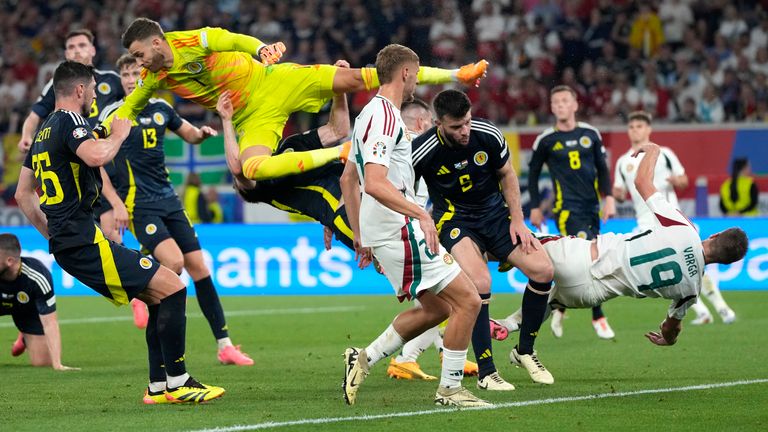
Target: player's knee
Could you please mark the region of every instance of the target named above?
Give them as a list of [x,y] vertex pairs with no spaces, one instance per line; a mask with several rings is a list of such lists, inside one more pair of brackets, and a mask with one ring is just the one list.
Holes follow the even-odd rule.
[[184,267],[184,262],[183,258],[173,258],[169,259],[162,263],[172,271],[178,275],[181,275]]
[[473,278],[473,283],[476,289],[478,294],[486,294],[490,293],[491,281],[490,273],[482,276]]
[[531,267],[527,275],[530,279],[535,280],[541,282],[546,282],[550,281],[554,279],[554,268],[552,262],[548,259],[542,259],[540,260],[536,260]]

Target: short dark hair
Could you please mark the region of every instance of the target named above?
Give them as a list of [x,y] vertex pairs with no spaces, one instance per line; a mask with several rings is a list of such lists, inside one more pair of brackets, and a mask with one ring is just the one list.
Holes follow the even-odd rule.
[[557,93],[564,92],[569,92],[576,99],[578,99],[577,93],[574,89],[567,85],[559,85],[554,87],[553,87],[550,92],[550,96],[551,96]]
[[122,44],[127,50],[134,41],[141,40],[154,36],[164,37],[163,31],[159,23],[147,18],[138,18],[133,21],[122,35]]
[[650,125],[652,124],[652,115],[645,111],[639,110],[641,111],[633,111],[628,114],[628,122],[635,121],[643,121]]
[[12,255],[16,257],[20,256],[21,250],[20,243],[18,239],[14,234],[8,233],[2,233],[0,236],[0,252],[3,252],[9,255]]
[[389,44],[378,52],[375,65],[380,84],[387,84],[393,81],[395,72],[404,64],[408,62],[412,62],[419,63],[419,56],[411,49],[402,45],[396,44]]
[[68,40],[74,37],[79,36],[85,36],[93,45],[95,38],[93,34],[90,30],[83,28],[80,29],[70,30],[66,35],[64,41],[65,47],[66,49],[66,44]]
[[129,53],[125,53],[120,56],[116,62],[116,68],[119,74],[123,67],[130,65],[138,64],[137,59]]
[[430,112],[430,108],[427,103],[420,99],[414,98],[413,100],[409,101],[403,103],[401,107],[401,114],[409,110],[414,109],[422,108],[428,112]]
[[94,74],[93,67],[74,61],[64,61],[55,69],[53,80],[54,93],[56,97],[71,95],[75,85],[82,83],[87,85],[91,79],[94,79]]
[[433,108],[438,119],[442,119],[446,115],[452,118],[458,119],[463,118],[472,107],[471,102],[467,95],[463,92],[453,89],[450,89],[439,92],[432,101]]
[[744,258],[748,249],[749,240],[744,231],[737,227],[733,227],[721,232],[715,237],[710,240],[710,245],[708,257],[710,262],[714,262],[724,264],[730,264]]

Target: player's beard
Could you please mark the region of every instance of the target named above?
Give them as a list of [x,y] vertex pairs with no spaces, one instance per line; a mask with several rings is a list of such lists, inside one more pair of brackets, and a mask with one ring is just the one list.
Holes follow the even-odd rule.
[[81,113],[80,113],[83,117],[87,118],[90,116],[91,108],[93,101],[90,102],[92,103],[86,103],[88,102],[84,101],[82,106],[81,107]]

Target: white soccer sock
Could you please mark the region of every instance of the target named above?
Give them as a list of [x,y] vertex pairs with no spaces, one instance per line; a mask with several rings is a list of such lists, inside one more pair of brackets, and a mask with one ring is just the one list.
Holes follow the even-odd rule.
[[713,306],[718,312],[724,309],[728,309],[729,308],[727,304],[721,294],[718,285],[714,279],[705,274],[702,279],[702,291]]
[[217,339],[217,343],[219,351],[220,350],[225,348],[228,346],[232,346],[233,344],[230,338],[228,337],[224,337],[226,338]]
[[453,388],[461,386],[461,382],[464,374],[464,367],[467,356],[467,350],[452,350],[445,348],[443,350],[443,358],[440,383],[440,386],[447,388]]
[[707,307],[700,298],[691,306],[691,310],[692,308],[696,314],[697,318],[702,317],[710,316],[711,318],[711,313]]
[[405,344],[403,347],[401,354],[396,357],[396,361],[399,363],[410,362],[416,362],[419,356],[434,343],[435,338],[439,338],[439,331],[437,327],[433,327]]
[[167,388],[176,388],[181,386],[186,383],[186,382],[190,377],[189,373],[185,373],[179,376],[167,376]]
[[371,367],[380,360],[394,353],[403,346],[405,342],[401,336],[396,331],[391,323],[384,332],[365,349],[368,359],[369,368]]
[[166,388],[166,382],[150,382],[148,386],[149,390],[154,393],[160,392],[165,390]]

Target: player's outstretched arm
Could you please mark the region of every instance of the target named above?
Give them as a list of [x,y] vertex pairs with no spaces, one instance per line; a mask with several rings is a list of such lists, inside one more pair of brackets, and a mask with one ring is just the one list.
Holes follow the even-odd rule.
[[41,234],[44,238],[49,239],[47,224],[47,218],[40,208],[40,199],[36,191],[38,183],[34,175],[34,171],[26,166],[22,166],[15,196],[18,205],[22,211],[32,224]]
[[225,150],[225,157],[227,165],[230,171],[244,187],[253,181],[246,178],[243,174],[239,158],[239,148],[234,127],[232,120],[234,109],[231,101],[231,97],[229,91],[224,91],[218,99],[216,109],[222,121],[222,126]]
[[278,62],[286,50],[286,47],[281,41],[273,44],[266,44],[260,40],[252,36],[230,32],[224,29],[218,28],[207,28],[201,31],[205,33],[205,40],[208,48],[212,51],[236,51],[248,53],[255,56],[258,56],[263,64],[270,65]]
[[[332,103],[328,123],[318,128],[317,132],[323,147],[327,147],[335,144],[339,141],[349,136],[350,130],[350,122],[348,104],[346,94],[342,93],[334,97]],[[347,70],[350,66],[348,62],[344,60],[339,60],[333,65]]]
[[80,370],[76,368],[65,366],[61,363],[61,340],[56,311],[40,316],[40,319],[43,326],[45,339],[48,347],[53,369],[65,371],[70,370]]
[[219,135],[217,131],[209,126],[203,126],[199,128],[193,125],[186,120],[182,120],[182,125],[177,130],[173,131],[182,138],[186,142],[194,145],[199,144],[210,137]]
[[633,155],[633,158],[643,151],[645,155],[640,163],[636,174],[635,185],[643,200],[648,200],[657,190],[653,182],[655,168],[660,152],[659,146],[653,143],[648,143],[641,146]]

